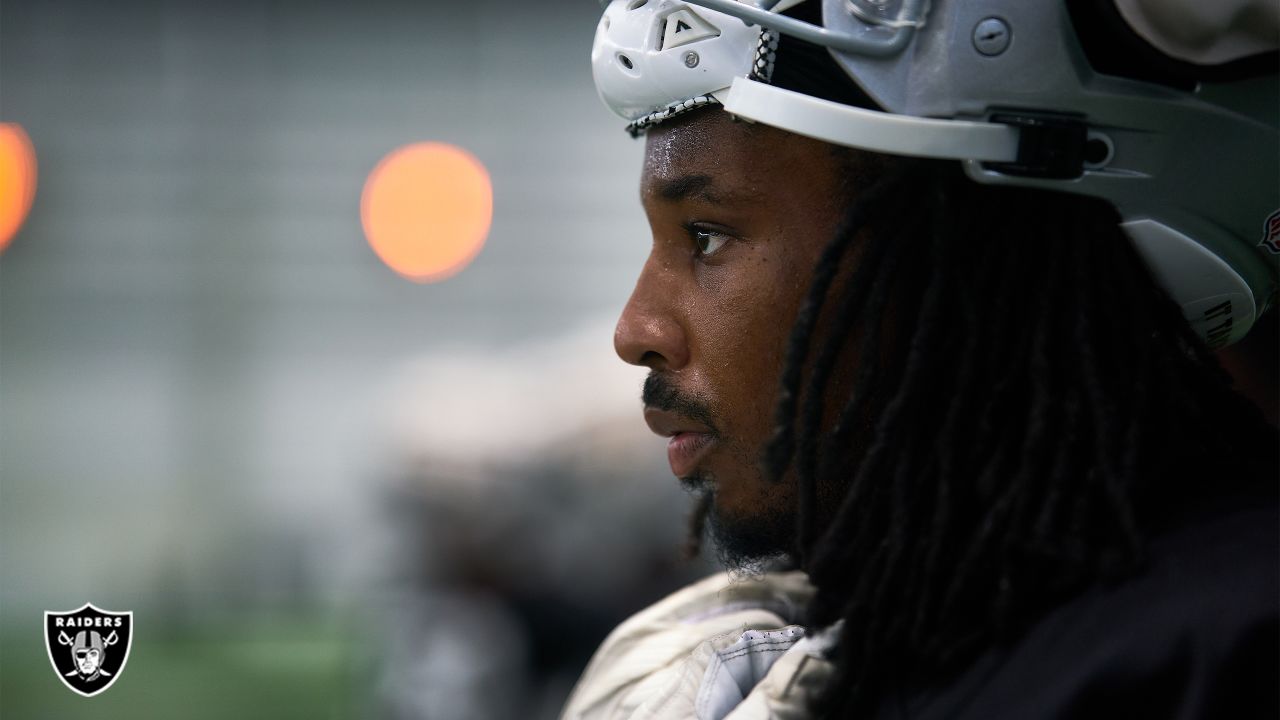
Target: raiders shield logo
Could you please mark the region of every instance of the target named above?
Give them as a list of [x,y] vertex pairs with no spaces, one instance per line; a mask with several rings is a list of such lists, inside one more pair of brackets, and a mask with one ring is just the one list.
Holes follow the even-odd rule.
[[106,690],[117,680],[128,659],[132,636],[132,612],[108,612],[87,603],[77,610],[65,612],[45,612],[44,632],[49,658],[57,675],[69,689],[86,697],[92,697]]

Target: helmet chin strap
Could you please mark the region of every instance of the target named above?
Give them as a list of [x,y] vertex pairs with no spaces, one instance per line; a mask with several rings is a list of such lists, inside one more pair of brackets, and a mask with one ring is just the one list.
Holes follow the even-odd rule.
[[[737,116],[830,143],[888,154],[968,161],[966,165],[1015,162],[1023,129],[1003,123],[937,119],[893,114],[844,105],[743,78],[736,78],[727,92],[717,93],[727,111]],[[1189,323],[1214,349],[1242,338],[1257,317],[1257,304],[1247,282],[1226,263],[1186,235],[1162,223],[1143,217],[1125,217],[1122,226],[1161,283],[1182,308]]]
[[895,155],[990,162],[1014,162],[1018,157],[1020,129],[1001,123],[937,119],[894,114],[845,105],[740,77],[734,79],[728,93],[720,93],[725,110],[737,116],[834,144]]

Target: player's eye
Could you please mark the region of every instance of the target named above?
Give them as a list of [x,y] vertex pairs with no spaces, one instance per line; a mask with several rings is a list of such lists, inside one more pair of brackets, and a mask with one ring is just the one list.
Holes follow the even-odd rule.
[[699,256],[705,257],[713,254],[720,250],[732,237],[715,229],[700,225],[692,224],[686,227]]

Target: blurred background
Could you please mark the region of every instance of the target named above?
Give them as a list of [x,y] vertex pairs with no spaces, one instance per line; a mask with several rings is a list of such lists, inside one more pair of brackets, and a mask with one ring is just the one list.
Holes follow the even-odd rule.
[[[644,428],[638,397],[643,374],[612,355],[612,327],[647,253],[648,233],[635,193],[642,147],[594,97],[588,54],[600,8],[593,0],[434,2],[192,2],[0,0],[0,121],[30,137],[39,181],[22,227],[0,245],[0,718],[552,718],[598,641],[625,616],[712,567],[679,559],[688,502],[668,472],[662,441]],[[491,184],[492,219],[466,231],[488,239],[472,259],[426,281],[378,243],[373,171],[397,149],[420,143],[448,144]],[[88,701],[63,687],[45,655],[42,612],[73,610],[86,603],[135,615],[129,666],[110,690]]]

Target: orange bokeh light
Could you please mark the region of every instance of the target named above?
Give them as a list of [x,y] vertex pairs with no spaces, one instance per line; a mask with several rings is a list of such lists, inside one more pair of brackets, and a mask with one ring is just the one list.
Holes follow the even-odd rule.
[[36,156],[30,139],[20,126],[15,124],[0,124],[0,253],[8,246],[25,220],[34,200],[37,176]]
[[423,142],[398,148],[385,156],[368,176],[361,198],[361,221],[368,242],[377,255],[396,272],[416,282],[437,282],[460,272],[480,251],[488,234],[492,217],[492,189],[488,173],[482,163],[463,149],[443,143]]

